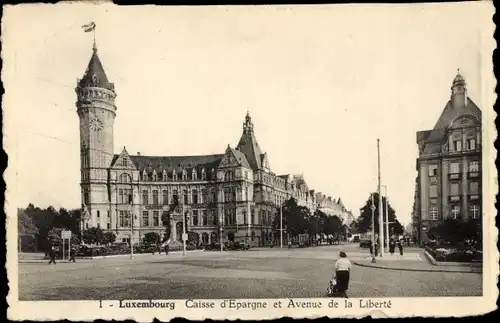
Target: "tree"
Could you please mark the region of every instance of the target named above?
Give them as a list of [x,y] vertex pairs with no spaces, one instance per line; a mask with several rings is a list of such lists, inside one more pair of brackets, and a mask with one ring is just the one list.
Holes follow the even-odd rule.
[[159,243],[160,241],[160,236],[158,233],[154,232],[149,232],[145,234],[144,239],[144,243],[147,244],[153,244],[155,245]]
[[18,228],[19,246],[19,250],[21,251],[29,249],[30,250],[36,250],[36,237],[38,234],[38,229],[35,224],[31,216],[27,215],[22,209],[18,209]]
[[171,215],[170,211],[165,211],[167,212],[163,212],[162,217],[161,216],[162,223],[165,228],[164,241],[166,241],[170,238],[171,234],[171,225],[170,218],[171,220]]
[[115,233],[111,231],[108,231],[103,233],[103,238],[102,243],[106,245],[108,245],[114,243],[116,240],[116,235]]
[[104,235],[103,231],[99,228],[97,228],[93,227],[83,231],[83,241],[88,244],[96,244],[98,245],[104,242]]
[[[294,236],[305,232],[308,228],[309,216],[310,216],[309,211],[306,207],[299,206],[294,198],[291,198],[284,203],[282,207],[283,225],[283,229],[287,228],[286,229],[289,235]],[[272,226],[274,233],[279,235],[280,225],[280,216],[276,216],[273,221]],[[280,211],[278,208],[278,215]]]
[[[372,202],[371,195],[367,200],[365,204],[360,210],[360,217],[357,219],[356,224],[358,232],[361,233],[371,232]],[[397,219],[395,211],[388,202],[388,214],[389,222],[394,222],[389,224],[390,235],[391,234],[399,235],[403,234],[404,230],[402,226]],[[379,193],[373,193],[373,200],[376,208],[374,213],[375,223],[375,234],[379,233]],[[385,197],[382,197],[382,210],[385,221]],[[384,228],[385,230],[385,223]]]
[[476,244],[480,243],[482,239],[482,235],[481,226],[477,222],[473,220],[463,221],[459,219],[446,218],[443,222],[436,226],[429,229],[428,236],[437,240],[442,240],[450,243],[453,245],[459,245],[464,243],[469,240]]

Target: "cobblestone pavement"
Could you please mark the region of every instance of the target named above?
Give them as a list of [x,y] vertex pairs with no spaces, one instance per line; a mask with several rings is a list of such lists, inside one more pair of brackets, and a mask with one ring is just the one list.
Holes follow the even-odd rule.
[[[331,278],[334,260],[338,257],[338,250],[345,250],[352,261],[370,258],[367,250],[359,249],[357,245],[346,246],[328,246],[292,250],[275,248],[248,251],[226,252],[206,252],[192,253],[185,256],[179,254],[138,256],[133,259],[123,258],[113,258],[77,261],[77,263],[60,262],[56,265],[49,265],[45,262],[19,264],[19,300],[81,300],[104,299],[175,299],[192,298],[199,299],[222,298],[276,298],[299,297],[325,297],[327,282]],[[477,296],[482,294],[482,275],[475,273],[417,272],[390,270],[353,266],[349,290],[350,297],[466,296]],[[408,252],[406,261],[424,262],[414,254]]]

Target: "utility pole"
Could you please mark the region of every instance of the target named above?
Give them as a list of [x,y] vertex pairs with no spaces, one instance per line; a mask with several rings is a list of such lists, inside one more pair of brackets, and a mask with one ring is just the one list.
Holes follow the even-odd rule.
[[377,139],[377,143],[378,163],[378,187],[379,201],[378,205],[379,215],[379,246],[380,256],[383,257],[384,253],[384,242],[383,221],[383,208],[381,186],[381,181],[380,160],[380,141],[381,140]]
[[282,204],[280,207],[280,248],[283,248],[283,219],[282,208]]
[[374,215],[376,208],[374,203],[373,192],[371,195],[371,212],[372,210],[371,219],[371,255],[372,259],[371,262],[374,263],[376,262],[375,255],[375,219]]

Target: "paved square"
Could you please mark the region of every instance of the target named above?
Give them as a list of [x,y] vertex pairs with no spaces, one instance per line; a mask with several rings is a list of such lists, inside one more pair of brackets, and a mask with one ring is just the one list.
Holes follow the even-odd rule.
[[[329,246],[300,249],[270,249],[230,252],[208,252],[188,253],[185,257],[179,254],[159,255],[136,255],[134,259],[120,258],[81,260],[76,263],[59,262],[50,266],[45,262],[19,263],[19,300],[85,300],[108,299],[167,299],[254,298],[324,297],[328,280],[332,277],[333,265],[340,249],[345,250],[351,260],[369,258],[368,252],[353,245],[349,246]],[[413,272],[360,267],[353,265],[349,290],[350,297],[397,297],[482,296],[482,274],[472,273]],[[404,260],[425,261],[409,252]]]

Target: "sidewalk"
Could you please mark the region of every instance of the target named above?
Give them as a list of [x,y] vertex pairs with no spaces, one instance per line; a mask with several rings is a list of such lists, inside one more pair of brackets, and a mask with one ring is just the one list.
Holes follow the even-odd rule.
[[420,256],[421,259],[417,261],[416,260],[394,259],[395,260],[377,258],[376,263],[372,263],[370,258],[366,258],[361,260],[357,260],[353,262],[357,266],[381,269],[392,270],[410,271],[431,272],[478,273],[482,273],[482,266],[474,265],[467,265],[457,266],[456,264],[450,265],[444,265],[436,266],[430,263],[424,256]]

